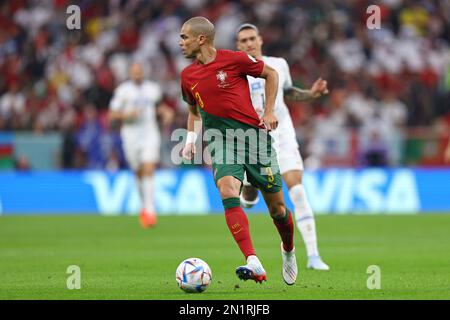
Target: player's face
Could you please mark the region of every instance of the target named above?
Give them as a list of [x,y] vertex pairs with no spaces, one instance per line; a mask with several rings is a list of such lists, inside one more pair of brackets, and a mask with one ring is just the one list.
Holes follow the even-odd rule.
[[130,77],[132,81],[136,82],[140,82],[143,80],[144,76],[144,72],[143,67],[139,64],[133,64],[130,68]]
[[262,55],[262,44],[263,44],[261,36],[253,29],[244,29],[238,33],[237,38],[237,46],[238,50],[241,50],[254,57],[258,57]]
[[189,25],[183,25],[183,26],[180,32],[180,39],[179,44],[181,48],[183,55],[187,58],[195,58],[200,48],[198,41],[198,38],[192,33],[191,28]]

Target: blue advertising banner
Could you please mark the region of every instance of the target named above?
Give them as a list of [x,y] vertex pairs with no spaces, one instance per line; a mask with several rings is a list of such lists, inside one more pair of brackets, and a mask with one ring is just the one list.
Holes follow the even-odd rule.
[[[303,180],[311,206],[317,214],[353,214],[357,213],[374,214],[394,213],[401,214],[412,214],[420,212],[450,212],[450,169],[330,169],[305,172]],[[61,172],[31,172],[27,173],[9,172],[0,173],[0,215],[35,214],[100,214],[104,215],[137,214],[141,206],[135,179],[132,173],[125,171],[112,174],[102,171],[65,171]],[[180,170],[159,170],[156,174],[156,204],[158,214],[185,214],[198,215],[223,212],[223,206],[209,169]],[[256,212],[266,212],[266,206],[261,200],[251,211]],[[285,187],[284,192],[288,207],[293,207]]]

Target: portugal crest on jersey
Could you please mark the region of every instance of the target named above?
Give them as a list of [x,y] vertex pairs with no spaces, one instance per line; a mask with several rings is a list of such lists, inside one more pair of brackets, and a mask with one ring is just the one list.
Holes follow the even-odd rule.
[[227,73],[222,70],[220,70],[216,75],[217,80],[221,83],[218,84],[219,87],[223,88],[228,86],[228,83],[226,83]]

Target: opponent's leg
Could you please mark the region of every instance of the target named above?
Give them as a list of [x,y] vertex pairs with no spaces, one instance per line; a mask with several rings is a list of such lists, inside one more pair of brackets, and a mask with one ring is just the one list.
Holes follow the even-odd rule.
[[156,225],[157,221],[157,217],[155,212],[154,197],[154,172],[157,164],[150,162],[146,162],[141,165],[139,174],[140,178],[139,181],[143,206],[140,215],[140,222],[142,227],[146,228],[151,227]]
[[251,239],[248,220],[246,215],[240,206],[239,193],[241,185],[241,181],[232,176],[223,176],[217,182],[217,186],[221,196],[223,205],[225,209],[225,216],[228,227],[233,237],[247,261],[247,265],[238,267],[236,270],[236,274],[240,279],[245,280],[251,279],[260,283],[264,280],[266,280],[266,273],[255,253]]
[[250,208],[252,207],[259,202],[258,189],[248,182],[246,175],[245,175],[243,183],[242,190],[240,194],[240,201],[241,205],[245,208]]
[[298,170],[292,170],[282,174],[283,178],[287,185],[289,190],[289,195],[295,207],[295,215],[296,223],[304,241],[308,258],[307,267],[311,269],[320,270],[329,270],[329,266],[323,262],[319,254],[317,240],[315,218],[311,207],[308,201],[305,190],[302,184],[302,171]]

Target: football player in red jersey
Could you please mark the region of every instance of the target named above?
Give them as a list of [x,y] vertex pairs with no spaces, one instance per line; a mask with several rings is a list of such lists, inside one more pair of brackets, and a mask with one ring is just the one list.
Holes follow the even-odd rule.
[[[181,28],[179,44],[185,57],[195,60],[181,72],[181,86],[183,97],[189,106],[188,125],[188,138],[182,154],[190,160],[195,152],[195,141],[194,122],[201,120],[205,129],[205,138],[208,133],[214,132],[214,141],[209,141],[208,148],[211,154],[214,178],[224,206],[227,225],[248,263],[237,268],[236,273],[240,279],[261,282],[266,279],[266,273],[254,250],[250,236],[248,220],[240,204],[239,196],[245,172],[249,181],[260,189],[282,241],[281,248],[283,263],[283,279],[289,286],[295,283],[298,273],[293,239],[294,227],[291,213],[285,206],[282,190],[281,177],[275,153],[272,148],[272,141],[268,131],[277,129],[278,121],[273,111],[278,85],[278,75],[275,70],[243,52],[216,49],[214,45],[214,25],[205,17],[194,17],[185,22]],[[260,119],[251,103],[247,75],[265,78],[266,109],[264,114]],[[256,143],[247,141],[247,136],[258,137]]]

